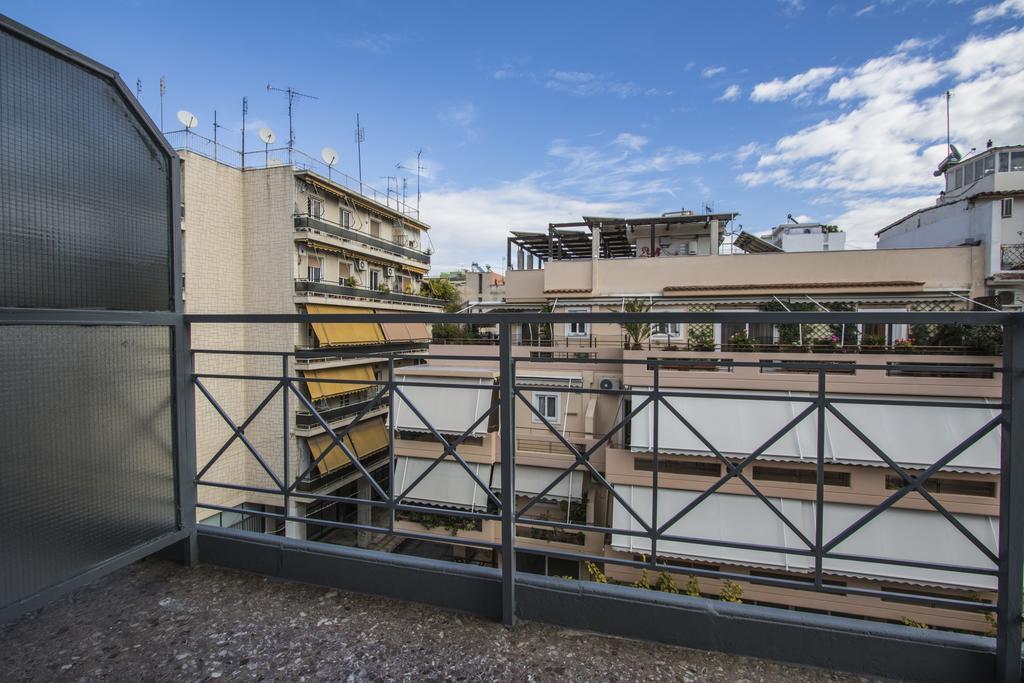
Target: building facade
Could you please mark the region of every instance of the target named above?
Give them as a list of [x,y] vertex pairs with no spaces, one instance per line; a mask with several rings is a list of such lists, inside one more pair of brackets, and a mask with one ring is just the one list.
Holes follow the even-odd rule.
[[[388,437],[385,421],[387,398],[376,384],[387,369],[387,353],[425,349],[430,337],[428,326],[387,323],[388,312],[441,310],[442,302],[422,295],[420,286],[431,259],[425,246],[427,225],[406,211],[381,204],[309,170],[283,164],[244,169],[182,149],[182,224],[185,249],[185,296],[187,313],[377,313],[381,322],[350,324],[196,325],[192,338],[197,373],[297,377],[283,422],[284,390],[272,392],[275,383],[214,378],[201,380],[209,396],[197,396],[197,454],[200,479],[244,486],[247,490],[199,486],[202,522],[320,538],[336,530],[297,520],[336,520],[355,515],[369,523],[369,507],[346,507],[299,495],[291,496],[287,529],[274,529],[250,511],[280,511],[281,496],[272,492],[279,482],[300,478],[300,492],[368,497],[369,485],[327,432],[341,434],[343,443],[375,477],[386,477]],[[247,354],[203,353],[204,349],[243,352],[254,349],[293,354],[285,357]],[[245,439],[235,435],[225,416],[242,429]],[[290,456],[286,473],[283,445],[287,442]]]

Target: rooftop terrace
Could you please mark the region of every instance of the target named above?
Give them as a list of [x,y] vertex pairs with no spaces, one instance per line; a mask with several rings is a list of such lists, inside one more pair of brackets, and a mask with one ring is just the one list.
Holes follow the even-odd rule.
[[436,680],[641,680],[786,682],[817,681],[870,681],[875,679],[780,664],[763,660],[608,637],[528,622],[511,631],[492,621],[425,606],[288,582],[207,566],[188,569],[170,561],[149,559],[136,563],[0,628],[0,668],[6,680],[102,679],[277,680]]

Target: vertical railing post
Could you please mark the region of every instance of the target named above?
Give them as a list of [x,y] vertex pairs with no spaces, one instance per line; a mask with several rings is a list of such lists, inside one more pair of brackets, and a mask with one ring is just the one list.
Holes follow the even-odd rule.
[[515,591],[515,477],[514,456],[515,422],[514,395],[515,369],[512,355],[511,328],[510,323],[502,321],[499,325],[499,366],[500,446],[502,493],[501,500],[501,568],[502,592],[502,622],[507,627],[514,627],[516,618]]
[[[281,370],[282,392],[282,434],[283,442],[282,446],[283,460],[283,480],[284,484],[283,499],[284,511],[286,518],[289,514],[291,498],[290,493],[292,483],[290,477],[290,442],[291,418],[289,411],[290,388],[288,354],[283,352],[281,356],[282,366]],[[283,526],[287,527],[287,520]]]
[[814,548],[815,570],[814,580],[817,588],[823,588],[823,546],[824,478],[824,458],[826,415],[826,374],[824,366],[819,366],[818,371],[816,452],[816,487],[815,520],[815,543]]
[[659,533],[658,506],[659,476],[659,415],[661,407],[660,382],[660,361],[656,361],[653,370],[653,385],[652,396],[653,402],[652,425],[652,507],[651,530],[651,554],[649,562],[652,571],[656,569],[657,543]]
[[190,533],[182,544],[181,561],[188,566],[195,566],[198,562],[198,553],[196,527],[197,483],[195,436],[195,389],[193,381],[193,357],[191,347],[191,326],[188,322],[178,321],[173,328],[175,389],[175,436],[176,514],[178,527]]
[[999,494],[1000,498],[998,587],[997,610],[997,659],[996,680],[1006,683],[1020,681],[1021,674],[1022,602],[1022,586],[1024,582],[1024,506],[1015,498],[1024,494],[1024,462],[1018,462],[1024,455],[1020,452],[1024,444],[1024,343],[1024,315],[1016,314],[1003,326],[1003,419]]
[[388,448],[389,470],[388,502],[389,516],[389,531],[394,534],[396,514],[395,471],[395,387],[394,382],[395,360],[393,352],[388,358]]

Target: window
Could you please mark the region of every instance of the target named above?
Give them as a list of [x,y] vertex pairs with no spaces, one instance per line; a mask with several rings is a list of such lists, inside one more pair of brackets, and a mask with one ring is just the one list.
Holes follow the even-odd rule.
[[308,211],[309,215],[315,218],[321,218],[323,215],[324,205],[321,199],[314,197],[308,197]]
[[[817,485],[817,470],[808,468],[798,468],[763,466],[755,466],[753,470],[754,480]],[[824,473],[824,485],[850,487],[850,473],[826,469]]]
[[[709,462],[677,460],[659,456],[659,472],[697,476],[721,477],[721,464]],[[634,467],[635,471],[653,471],[653,458],[647,457],[635,458]]]
[[1004,198],[1001,202],[1001,218],[1008,218],[1012,217],[1013,209],[1013,198]]
[[353,222],[352,218],[352,214],[349,210],[341,209],[340,212],[340,225],[344,227],[352,227]]
[[[574,321],[566,324],[566,336],[574,337],[585,336],[589,336],[589,324],[582,321]],[[568,309],[566,313],[589,313],[588,309]]]
[[652,334],[670,337],[681,337],[681,323],[655,323],[652,327]]
[[371,219],[370,222],[370,234],[376,237],[380,237],[381,233],[381,223],[379,220]]
[[380,284],[381,271],[375,270],[370,270],[370,289],[377,290]]
[[352,275],[352,263],[344,261],[339,261],[339,282],[343,282]]
[[[719,336],[719,342],[724,348],[728,348],[734,337],[740,333],[744,333],[752,344],[773,344],[775,340],[775,332],[774,325],[770,323],[724,323],[715,326]],[[753,311],[734,311],[738,312],[755,312]]]
[[[953,478],[936,477],[932,476],[925,480],[922,487],[927,491],[932,493],[952,495],[964,495],[994,498],[996,494],[996,482]],[[894,490],[902,488],[903,484],[902,479],[895,475],[887,475],[885,481],[886,490]]]
[[1010,171],[1024,171],[1024,150],[1019,151],[1013,151],[1010,155]]
[[959,188],[963,186],[963,168],[957,168],[955,172],[955,188]]
[[[898,339],[906,338],[908,334],[907,324],[896,324],[874,323],[860,325],[860,341],[863,346],[885,346],[893,344]],[[859,312],[905,312],[905,309],[863,309]]]
[[311,282],[320,282],[322,278],[323,258],[309,257],[307,259],[308,266],[307,273],[307,279]]
[[[559,394],[555,393],[541,393],[535,392],[533,396],[533,404],[539,414],[552,423],[556,423],[560,421],[560,407]],[[535,414],[533,418],[534,423],[542,421]]]
[[987,175],[995,172],[995,155],[989,154],[983,160],[983,171],[985,175]]
[[1007,172],[1009,169],[1009,162],[1010,152],[1000,152],[998,155],[998,172]]
[[974,180],[974,167],[973,163],[967,163],[965,167],[964,180],[964,184],[971,184]]

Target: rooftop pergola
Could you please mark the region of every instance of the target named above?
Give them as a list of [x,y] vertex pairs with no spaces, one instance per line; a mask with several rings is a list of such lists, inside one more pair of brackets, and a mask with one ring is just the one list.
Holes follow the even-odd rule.
[[708,226],[713,220],[722,224],[727,223],[740,214],[734,213],[713,213],[630,218],[598,217],[584,217],[580,222],[550,223],[546,232],[513,231],[507,241],[508,260],[511,264],[513,246],[543,262],[555,260],[590,259],[594,252],[594,242],[598,239],[598,257],[603,258],[627,258],[636,257],[636,244],[630,242],[627,236],[630,230],[650,230],[652,247],[657,229],[683,225],[699,225]]

